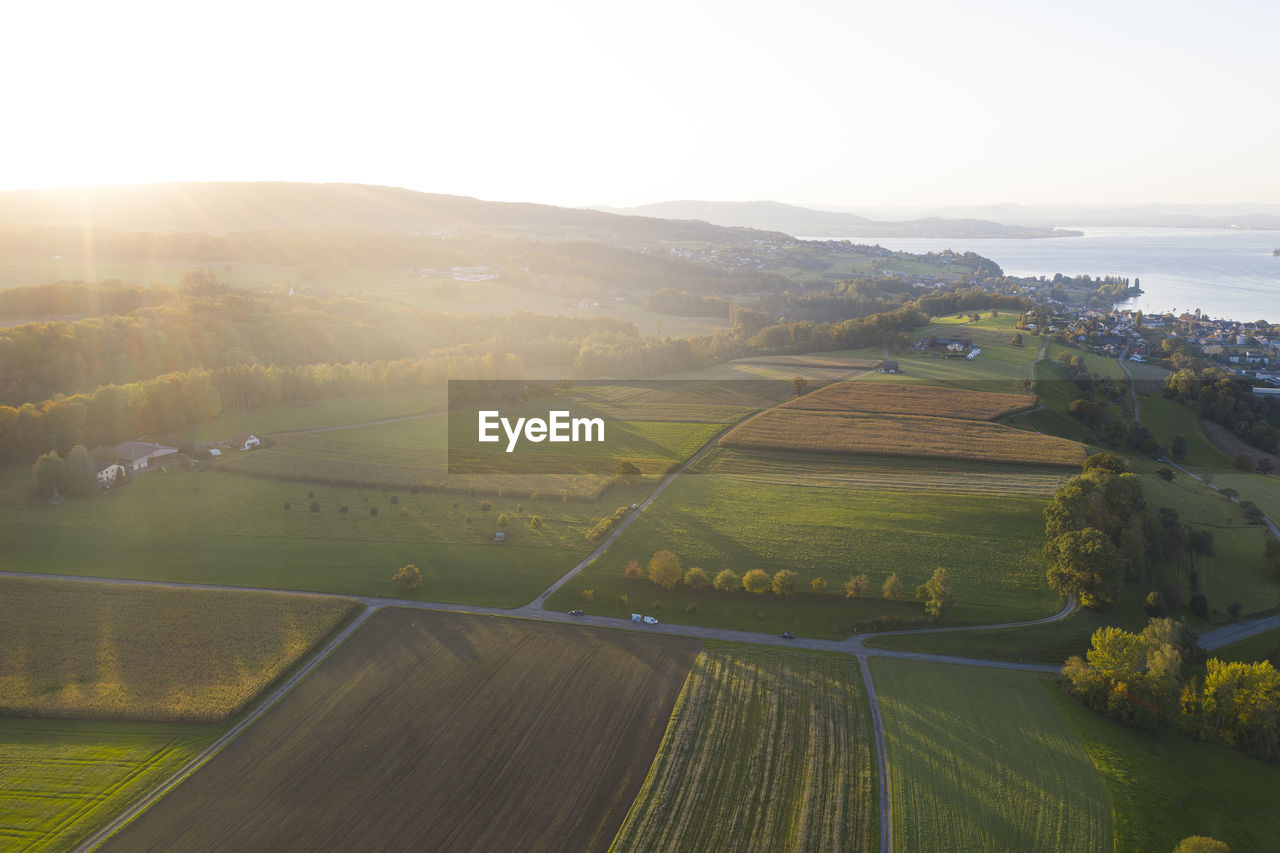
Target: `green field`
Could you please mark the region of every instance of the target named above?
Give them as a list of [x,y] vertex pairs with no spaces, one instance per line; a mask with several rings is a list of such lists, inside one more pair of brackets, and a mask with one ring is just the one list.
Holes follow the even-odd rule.
[[895,635],[866,639],[865,644],[871,647],[1017,662],[1048,664],[1060,664],[1072,655],[1082,655],[1089,649],[1093,633],[1101,627],[1116,624],[1139,630],[1145,623],[1146,617],[1137,608],[1125,607],[1122,613],[1112,612],[1103,613],[1081,608],[1063,620],[1034,626],[931,634]]
[[856,660],[847,656],[715,644],[699,655],[681,694],[649,774],[612,846],[616,851],[699,850],[877,850],[875,773],[866,698]]
[[1113,812],[1114,849],[1120,853],[1166,853],[1188,835],[1205,835],[1228,843],[1232,851],[1263,851],[1275,849],[1280,830],[1280,811],[1275,808],[1275,794],[1280,788],[1280,769],[1220,746],[1196,742],[1174,734],[1152,734],[1124,726],[1082,707],[1052,687],[1053,698],[1086,750],[1110,794]]
[[1058,688],[1046,678],[1033,674],[872,658],[871,664],[888,744],[895,849],[923,853],[931,851],[1038,850],[1105,851],[1111,848],[1111,804],[1107,791],[1052,692]]
[[134,585],[112,585],[60,580],[0,577],[0,713],[22,716],[190,721],[218,721],[239,712],[264,688],[293,665],[359,605],[350,599],[254,592],[197,590]]
[[219,734],[219,727],[207,725],[0,719],[0,849],[25,853],[68,850],[195,756]]
[[255,849],[602,850],[608,847],[643,781],[700,644],[689,640],[486,617],[390,608],[376,614],[275,707],[198,772],[110,840],[103,850]]
[[194,441],[220,441],[245,433],[260,435],[307,429],[330,428],[415,414],[443,407],[446,402],[446,392],[441,388],[375,395],[332,398],[300,403],[283,403],[250,411],[227,414],[210,421],[183,428],[182,434]]
[[[623,617],[642,609],[675,622],[766,632],[789,630],[815,637],[847,637],[860,621],[880,616],[909,617],[923,613],[915,601],[883,601],[877,592],[890,572],[898,573],[909,595],[941,565],[949,569],[957,597],[954,620],[983,623],[1047,615],[1057,607],[1057,596],[1046,587],[1039,550],[1043,527],[1041,499],[834,488],[815,489],[803,483],[754,482],[732,476],[687,474],[672,484],[605,554],[549,599],[549,606]],[[675,551],[685,567],[700,566],[712,577],[726,567],[740,575],[752,568],[796,570],[802,593],[786,598],[692,589],[683,585],[667,591],[645,579],[625,579],[623,569],[632,558],[645,564],[655,551]],[[874,598],[848,600],[840,587],[852,574],[869,573]],[[823,576],[830,585],[826,593],[809,592],[809,580]],[[583,599],[585,589],[594,589],[594,602]]]
[[[981,348],[981,354],[971,361],[965,358],[944,358],[912,349],[894,356],[901,366],[898,374],[867,373],[860,380],[895,383],[916,382],[1002,393],[1018,393],[1022,391],[1022,380],[1028,378],[1030,364],[1038,357],[1039,340],[1024,333],[1024,346],[1012,346],[1013,329],[985,327],[981,324],[963,324],[936,322],[930,326],[912,331],[910,335],[913,343],[931,336],[968,338]],[[876,350],[867,350],[865,355],[870,358]]]

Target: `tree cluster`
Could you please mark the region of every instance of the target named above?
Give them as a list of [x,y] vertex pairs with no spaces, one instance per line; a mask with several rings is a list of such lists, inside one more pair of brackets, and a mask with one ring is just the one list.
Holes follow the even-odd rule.
[[1180,370],[1166,378],[1165,395],[1188,405],[1200,416],[1222,426],[1240,438],[1265,451],[1273,453],[1280,449],[1280,400],[1253,394],[1249,381],[1217,368],[1206,368],[1197,372],[1189,369]]
[[1247,663],[1209,659],[1201,669],[1203,654],[1184,624],[1170,619],[1152,619],[1140,635],[1112,627],[1096,631],[1086,657],[1072,656],[1060,671],[1064,690],[1088,706],[1115,719],[1147,729],[1168,728],[1202,740],[1223,744],[1267,761],[1280,762],[1280,675],[1270,661]]

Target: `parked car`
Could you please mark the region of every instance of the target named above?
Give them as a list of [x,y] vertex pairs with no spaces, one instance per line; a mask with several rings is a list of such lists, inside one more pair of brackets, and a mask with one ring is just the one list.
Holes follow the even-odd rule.
[[643,620],[645,624],[654,625],[659,624],[657,619],[653,617],[649,616],[644,616]]
[[795,639],[796,635],[792,632],[788,631],[783,633],[779,636],[784,639]]
[[584,616],[583,611],[575,609],[568,612],[568,615],[575,616]]

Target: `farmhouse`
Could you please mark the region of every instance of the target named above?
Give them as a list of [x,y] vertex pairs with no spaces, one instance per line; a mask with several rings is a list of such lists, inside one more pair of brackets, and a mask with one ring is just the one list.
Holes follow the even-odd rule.
[[175,448],[153,443],[137,441],[133,442],[127,442],[114,447],[115,452],[120,456],[131,471],[136,472],[149,468],[152,461],[171,455],[176,455],[179,451]]
[[880,372],[885,373],[891,373],[895,374],[899,372],[899,363],[896,361],[886,360],[880,369]]

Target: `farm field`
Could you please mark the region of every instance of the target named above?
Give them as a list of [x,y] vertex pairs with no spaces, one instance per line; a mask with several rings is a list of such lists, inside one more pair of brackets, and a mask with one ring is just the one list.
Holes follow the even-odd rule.
[[1185,466],[1195,468],[1206,467],[1220,469],[1230,469],[1231,459],[1215,447],[1206,434],[1201,422],[1193,410],[1178,402],[1158,395],[1141,395],[1139,399],[1139,409],[1142,419],[1142,424],[1150,430],[1157,441],[1163,448],[1169,448],[1175,436],[1179,434],[1186,436],[1187,450],[1185,458],[1179,461]]
[[943,417],[805,411],[777,408],[765,412],[736,427],[720,440],[724,444],[733,447],[760,448],[973,460],[987,462],[1017,462],[1042,465],[1080,466],[1087,454],[1081,444],[1054,436],[1043,435],[983,421],[969,421]]
[[1089,649],[1093,633],[1099,628],[1114,624],[1132,630],[1140,630],[1147,619],[1137,607],[1125,607],[1122,612],[1101,613],[1081,608],[1061,621],[1025,627],[927,634],[886,636],[866,639],[864,644],[871,647],[1007,661],[1059,665],[1072,655],[1082,655]]
[[1280,523],[1280,476],[1274,475],[1247,474],[1236,471],[1215,471],[1211,473],[1213,483],[1223,489],[1230,488],[1238,492],[1241,500],[1252,500],[1264,514],[1273,521]]
[[883,350],[861,350],[825,352],[818,354],[787,356],[770,356],[739,359],[694,370],[675,373],[663,378],[683,380],[771,380],[787,384],[792,377],[801,376],[813,382],[824,382],[846,378],[852,373],[861,373],[872,370],[883,361]]
[[1189,835],[1206,835],[1228,843],[1232,851],[1260,851],[1273,849],[1280,830],[1280,812],[1275,807],[1275,792],[1280,789],[1280,768],[1216,745],[1201,743],[1171,733],[1148,733],[1116,723],[1081,706],[1049,684],[1049,689],[1109,791],[1113,812],[1114,849],[1120,853],[1165,853]]
[[973,667],[960,667],[872,658],[871,664],[888,743],[895,849],[915,851],[1016,850],[1110,851],[1112,834],[1110,797],[1053,693],[1057,687],[1046,678],[1032,674]]
[[323,399],[304,403],[283,403],[246,412],[227,414],[210,421],[183,428],[182,434],[194,441],[219,441],[247,432],[261,436],[271,433],[345,426],[388,418],[412,415],[443,407],[448,399],[444,389],[428,389],[417,391]]
[[1029,365],[1036,360],[1039,350],[1039,339],[1024,333],[1024,345],[1019,347],[1011,343],[1014,332],[1011,328],[984,327],[980,325],[937,322],[909,333],[913,343],[931,336],[969,338],[982,349],[981,354],[971,361],[965,358],[944,358],[912,349],[893,356],[899,363],[899,374],[866,373],[859,381],[899,383],[921,383],[1017,394],[1023,391],[1023,381],[1029,376]]
[[37,720],[0,718],[0,848],[17,853],[68,850],[203,750],[220,732],[220,727],[212,725]]
[[94,584],[86,582],[0,577],[0,713],[21,716],[127,719],[162,721],[219,721],[239,712],[265,687],[293,665],[358,606],[354,600],[301,595]]
[[[923,614],[916,601],[884,601],[878,593],[888,574],[898,572],[908,596],[940,566],[948,568],[957,598],[954,621],[986,623],[1048,615],[1057,608],[1058,597],[1047,588],[1040,554],[1044,501],[1025,496],[1001,497],[809,487],[803,483],[754,483],[731,476],[687,475],[674,482],[604,554],[550,598],[547,606],[621,617],[640,610],[680,623],[766,632],[794,631],[809,637],[848,637],[862,621],[878,617],[907,618]],[[645,566],[653,552],[671,549],[686,567],[700,566],[712,577],[725,568],[741,575],[752,568],[795,570],[801,592],[791,597],[693,589],[682,584],[668,591],[645,579],[626,579],[622,569],[633,559]],[[866,572],[871,585],[869,598],[846,599],[841,586],[851,575]],[[810,592],[809,582],[819,576],[830,585],[825,593]],[[593,601],[583,597],[586,589],[593,589]]]
[[[246,453],[229,453],[215,465],[219,472],[293,481],[361,487],[390,486],[404,490],[417,486],[434,490],[500,492],[527,495],[565,493],[576,499],[596,500],[610,486],[613,477],[599,474],[448,474],[448,415],[440,414],[421,418],[314,433],[277,436],[275,446]],[[608,449],[589,444],[574,445],[574,458],[605,461],[611,474],[614,463],[625,461],[635,464],[647,478],[657,478],[678,461],[692,454],[720,431],[720,424],[640,421],[611,421]],[[474,423],[457,423],[454,428],[468,430],[467,439],[473,439]]]
[[901,457],[841,456],[833,454],[720,447],[698,461],[689,473],[729,476],[748,482],[788,485],[802,483],[811,488],[858,488],[884,490],[1004,496],[1024,495],[1048,498],[1073,475],[1070,470],[1058,467]]
[[702,645],[688,640],[423,611],[388,609],[377,613],[287,697],[198,772],[108,842],[103,850],[178,849],[207,846],[223,849],[544,849],[603,850],[609,846],[661,741],[671,710]]
[[830,384],[783,404],[782,409],[821,412],[858,412],[903,415],[919,415],[974,420],[989,420],[1029,408],[1035,402],[1026,395],[983,392],[929,385],[879,383],[872,385],[864,382],[846,381]]
[[711,643],[694,664],[649,774],[611,848],[618,851],[697,850],[816,850],[877,851],[877,796],[867,700],[857,663],[852,657]]

